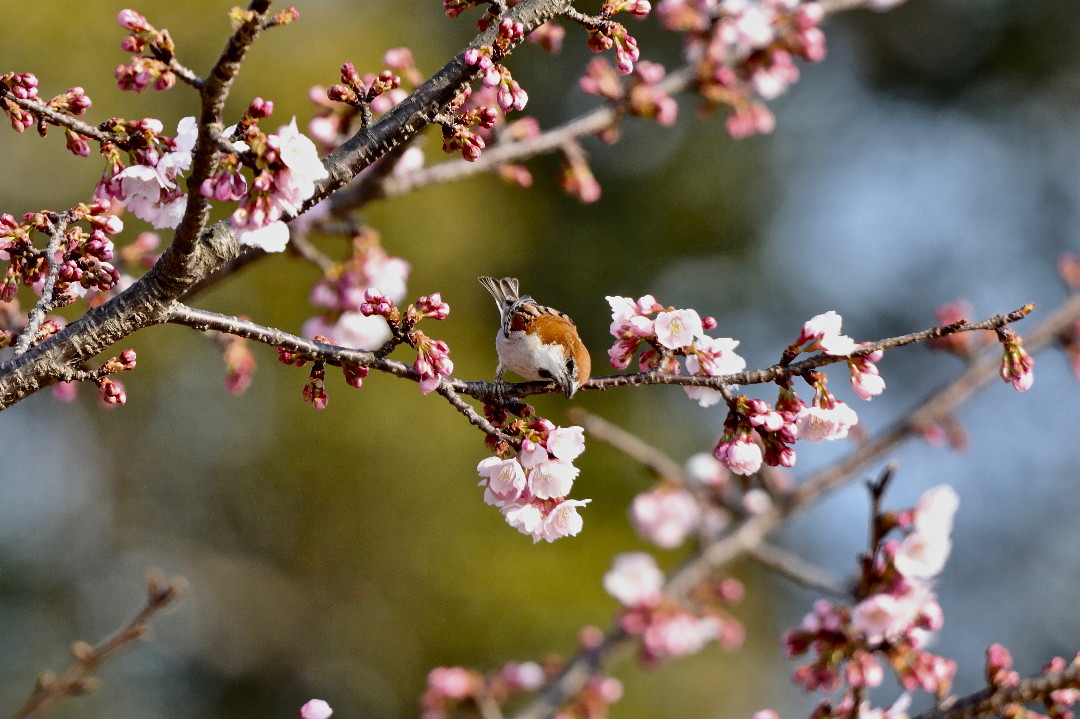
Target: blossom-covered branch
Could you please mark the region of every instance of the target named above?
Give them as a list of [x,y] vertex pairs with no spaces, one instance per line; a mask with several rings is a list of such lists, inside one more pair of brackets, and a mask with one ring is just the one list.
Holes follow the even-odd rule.
[[[1021,678],[1013,672],[1009,680],[1002,682],[992,682],[991,686],[969,695],[949,701],[943,706],[915,715],[912,719],[974,719],[985,716],[1035,716],[1034,712],[1023,710],[1022,705],[1041,700],[1066,705],[1074,703],[1080,696],[1080,661],[1074,660],[1066,665],[1063,661],[1052,663],[1041,673]],[[991,655],[1001,655],[1002,649],[996,645],[990,650]],[[1008,669],[1008,663],[995,667]],[[993,668],[993,657],[989,662]]]
[[[701,547],[692,558],[666,578],[661,592],[677,601],[688,596],[711,577],[761,545],[769,535],[796,514],[815,504],[832,491],[854,480],[874,462],[879,461],[905,439],[921,435],[925,428],[945,421],[980,388],[998,376],[999,362],[989,357],[973,364],[959,377],[936,392],[918,407],[883,431],[867,439],[842,460],[812,475],[800,483],[780,501],[728,528],[712,542]],[[615,656],[632,638],[621,627],[615,627],[598,640],[567,661],[558,675],[542,688],[534,701],[512,715],[512,719],[549,719],[585,687],[590,677]],[[1028,335],[1027,346],[1034,351],[1046,347],[1080,318],[1080,295],[1074,295]]]

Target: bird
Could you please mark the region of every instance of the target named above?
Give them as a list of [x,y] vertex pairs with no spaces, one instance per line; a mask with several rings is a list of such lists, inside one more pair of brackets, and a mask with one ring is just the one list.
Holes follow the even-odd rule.
[[515,278],[478,277],[479,282],[494,296],[499,309],[501,324],[496,336],[496,346],[499,362],[495,377],[496,384],[501,386],[503,373],[508,369],[528,380],[552,380],[561,388],[569,400],[588,379],[591,371],[591,359],[573,321],[564,313],[550,307],[539,304],[529,295],[519,295],[519,281]]

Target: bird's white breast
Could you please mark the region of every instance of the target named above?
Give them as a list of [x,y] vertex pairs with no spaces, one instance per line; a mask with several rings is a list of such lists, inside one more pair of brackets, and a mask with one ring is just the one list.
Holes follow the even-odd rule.
[[567,358],[563,346],[553,344],[543,345],[536,335],[530,335],[520,331],[510,333],[508,338],[500,328],[496,336],[496,348],[500,363],[507,369],[529,380],[540,380],[545,379],[538,373],[540,369],[547,369],[553,377],[558,377],[563,370]]

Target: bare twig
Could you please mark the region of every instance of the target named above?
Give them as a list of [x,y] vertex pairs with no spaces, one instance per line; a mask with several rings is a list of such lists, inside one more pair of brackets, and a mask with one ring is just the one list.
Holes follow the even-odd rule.
[[689,484],[682,466],[663,451],[634,434],[595,414],[575,408],[570,413],[570,420],[581,425],[589,437],[606,443],[638,462],[658,477],[668,478],[683,484]]
[[4,93],[3,98],[17,104],[37,117],[45,120],[51,124],[68,129],[78,134],[94,140],[100,143],[111,143],[118,144],[119,140],[117,135],[103,131],[99,127],[91,125],[68,114],[60,112],[39,101],[19,98],[10,93]]
[[809,562],[794,554],[766,542],[747,549],[747,556],[764,567],[804,587],[842,598],[851,598],[851,592],[847,582],[830,572]]
[[147,575],[148,599],[145,605],[131,621],[110,638],[94,647],[84,642],[77,642],[71,647],[75,660],[59,677],[47,672],[42,674],[26,703],[13,715],[13,719],[29,719],[43,712],[64,697],[88,693],[96,689],[97,683],[90,675],[99,665],[127,648],[136,641],[145,637],[150,629],[150,620],[178,599],[186,585],[183,579],[174,579],[166,584],[160,570],[151,569]]
[[446,381],[441,381],[436,391],[461,413],[465,416],[472,425],[476,426],[493,438],[515,444],[515,440],[502,432],[484,417],[477,412],[473,407],[459,397]]

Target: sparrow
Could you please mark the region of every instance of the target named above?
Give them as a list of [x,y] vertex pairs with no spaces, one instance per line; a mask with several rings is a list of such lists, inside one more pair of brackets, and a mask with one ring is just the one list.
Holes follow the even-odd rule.
[[490,277],[478,277],[495,299],[500,313],[501,324],[496,336],[496,346],[499,362],[495,377],[496,384],[500,384],[505,371],[510,370],[528,380],[551,380],[559,384],[568,399],[588,380],[591,370],[591,359],[573,321],[565,314],[553,308],[538,304],[530,295],[519,295],[519,284],[516,278],[495,279]]

